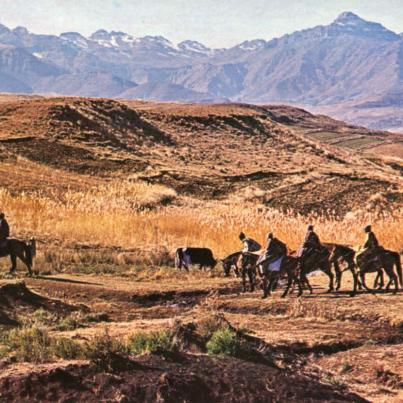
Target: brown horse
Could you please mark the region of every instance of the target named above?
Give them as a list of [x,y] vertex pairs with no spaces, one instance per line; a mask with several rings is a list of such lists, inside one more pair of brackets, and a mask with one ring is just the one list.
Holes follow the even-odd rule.
[[238,261],[238,265],[241,270],[241,275],[243,287],[243,292],[246,292],[246,279],[248,276],[250,288],[250,291],[253,292],[255,288],[256,270],[256,265],[259,258],[259,255],[249,252],[241,252]]
[[28,270],[28,275],[32,277],[32,271],[33,259],[36,254],[36,243],[33,238],[29,243],[15,239],[8,239],[6,247],[0,249],[0,258],[10,256],[11,263],[10,274],[14,274],[16,270],[17,266],[17,258],[19,258],[26,266]]
[[339,263],[342,262],[347,266],[345,270],[350,270],[353,277],[353,288],[352,295],[356,295],[357,287],[361,289],[362,287],[361,283],[358,278],[356,267],[355,258],[355,250],[350,247],[345,245],[335,244],[323,244],[330,252],[330,256],[329,260],[333,266],[335,270],[336,278],[336,290],[340,290],[341,284],[342,274],[344,270],[341,269]]
[[[320,270],[326,274],[329,278],[329,287],[328,292],[334,291],[334,276],[331,269],[330,252],[325,246],[320,249],[312,252],[309,257],[305,258],[299,258],[300,262],[300,281],[301,285],[306,284],[308,287],[311,294],[314,292],[307,278],[307,275],[317,270]],[[302,295],[302,288],[301,286],[298,296]]]
[[232,268],[234,268],[235,273],[237,278],[238,276],[239,278],[239,269],[238,265],[239,259],[242,253],[243,252],[237,252],[233,253],[221,260],[225,277],[229,277]]
[[[359,277],[357,271],[357,266],[355,260],[356,253],[354,249],[346,245],[332,244],[324,244],[331,252],[330,261],[334,266],[336,274],[336,290],[340,290],[342,274],[344,270],[341,270],[339,264],[341,262],[345,263],[347,266],[345,270],[349,270],[352,274],[354,282],[353,289],[351,295],[355,295],[357,290],[363,288],[362,282]],[[395,264],[401,285],[402,285],[402,273],[399,253],[387,250],[382,250],[391,257]],[[378,272],[374,282],[374,288],[379,284],[379,288],[383,288],[383,267],[379,267],[378,270],[371,269],[372,272]],[[371,272],[364,270],[364,277],[366,272]]]
[[[379,274],[380,269],[384,269],[389,278],[389,281],[386,287],[388,291],[393,282],[395,286],[394,294],[398,291],[399,287],[399,281],[401,286],[403,285],[403,279],[401,262],[399,253],[385,249],[381,249],[377,255],[377,258],[363,264],[358,264],[359,273],[362,284],[366,290],[371,291],[367,286],[365,282],[365,274],[367,273],[378,272]],[[396,266],[397,276],[394,271],[394,267]]]
[[261,269],[259,272],[263,278],[263,297],[261,298],[266,298],[271,295],[271,292],[274,288],[280,278],[287,276],[287,284],[281,297],[283,298],[287,295],[290,288],[292,286],[296,283],[299,288],[299,293],[302,294],[302,288],[300,280],[298,274],[298,270],[300,261],[298,257],[289,255],[283,257],[280,267],[280,271],[269,271],[267,267],[263,267],[266,265],[260,265]]

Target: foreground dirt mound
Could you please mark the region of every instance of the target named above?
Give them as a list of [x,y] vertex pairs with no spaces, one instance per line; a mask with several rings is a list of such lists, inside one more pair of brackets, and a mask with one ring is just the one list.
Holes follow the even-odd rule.
[[0,376],[0,397],[7,401],[84,401],[90,402],[111,401],[132,402],[137,401],[152,402],[156,401],[173,402],[253,402],[285,401],[358,402],[366,402],[366,400],[330,385],[324,385],[316,380],[267,366],[225,357],[214,358],[202,356],[182,355],[173,361],[154,356],[143,357],[138,362],[131,362],[131,368],[114,374],[101,372],[87,364],[73,364],[56,367],[54,365],[31,368],[25,373],[17,368],[10,368]]
[[62,301],[50,299],[37,294],[30,291],[24,283],[18,283],[14,284],[7,284],[0,287],[0,324],[5,325],[18,325],[17,316],[26,316],[41,308],[60,317],[66,316],[72,312],[78,310],[79,308],[62,302]]

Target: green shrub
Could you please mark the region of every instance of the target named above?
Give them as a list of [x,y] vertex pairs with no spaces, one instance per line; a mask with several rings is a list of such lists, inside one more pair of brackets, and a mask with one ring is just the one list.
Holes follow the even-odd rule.
[[25,327],[14,329],[10,331],[6,340],[6,346],[8,351],[13,353],[18,361],[37,362],[35,363],[49,361],[51,357],[51,350],[52,340],[46,331],[37,327]]
[[64,331],[74,330],[82,326],[83,326],[83,324],[79,317],[76,315],[70,315],[61,320],[57,326],[56,327],[57,330]]
[[229,329],[228,324],[223,317],[217,314],[215,314],[205,317],[198,322],[197,326],[197,330],[201,337],[205,340],[209,340],[216,331],[220,330]]
[[129,351],[127,347],[120,339],[111,337],[106,329],[102,335],[97,337],[90,342],[87,343],[85,347],[85,355],[90,361],[94,365],[98,368],[105,371],[113,371],[121,369],[127,365],[129,357]]
[[52,340],[52,344],[51,348],[53,355],[59,358],[66,359],[81,359],[85,358],[85,352],[83,347],[78,343],[70,339],[64,338],[56,338]]
[[84,351],[80,344],[69,339],[61,338],[52,338],[44,329],[34,326],[32,327],[24,327],[11,330],[4,339],[4,344],[3,355],[11,353],[15,355],[17,361],[26,362],[35,362],[35,363],[51,361],[58,358],[67,359],[73,359],[84,358]]
[[176,348],[172,331],[164,330],[163,331],[149,332],[150,333],[142,332],[138,332],[134,334],[129,338],[128,345],[131,353],[135,355],[139,355],[148,353],[155,354],[174,351]]
[[210,354],[215,354],[235,356],[239,354],[240,348],[240,339],[236,332],[235,332],[229,328],[223,328],[225,329],[220,329],[214,332],[209,340],[206,345],[207,352]]

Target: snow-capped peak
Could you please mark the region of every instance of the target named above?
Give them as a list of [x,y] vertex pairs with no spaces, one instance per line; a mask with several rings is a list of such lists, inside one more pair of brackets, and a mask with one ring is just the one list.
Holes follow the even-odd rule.
[[75,32],[65,32],[60,35],[61,39],[72,43],[81,48],[87,48],[88,46],[88,40],[83,36],[79,33]]
[[182,51],[188,53],[194,53],[199,54],[208,55],[212,53],[212,50],[201,43],[196,41],[188,40],[186,40],[178,44],[178,48]]
[[257,40],[245,41],[238,46],[241,49],[245,51],[250,51],[248,52],[260,50],[266,45],[266,41],[261,39],[255,39]]

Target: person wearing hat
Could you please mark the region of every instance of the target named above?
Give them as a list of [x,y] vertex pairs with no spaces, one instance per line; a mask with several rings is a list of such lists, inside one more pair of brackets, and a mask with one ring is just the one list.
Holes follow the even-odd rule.
[[7,240],[10,234],[10,231],[9,226],[4,213],[0,212],[0,248],[5,248],[7,244]]
[[320,249],[322,245],[318,236],[315,232],[314,230],[314,226],[310,224],[307,228],[307,232],[306,234],[301,248],[299,254],[300,257],[308,257],[313,251],[318,250]]
[[272,233],[268,233],[267,242],[265,251],[258,260],[257,264],[269,264],[275,261],[281,257],[287,255],[287,248],[285,244],[274,236]]
[[367,235],[367,237],[362,249],[356,256],[356,261],[358,265],[362,265],[363,262],[371,257],[381,248],[376,236],[372,230],[372,229],[371,225],[367,225],[364,229],[364,231]]
[[243,247],[242,252],[256,252],[260,250],[261,249],[261,245],[256,241],[251,238],[246,237],[246,236],[242,231],[239,236],[239,238],[243,244]]

